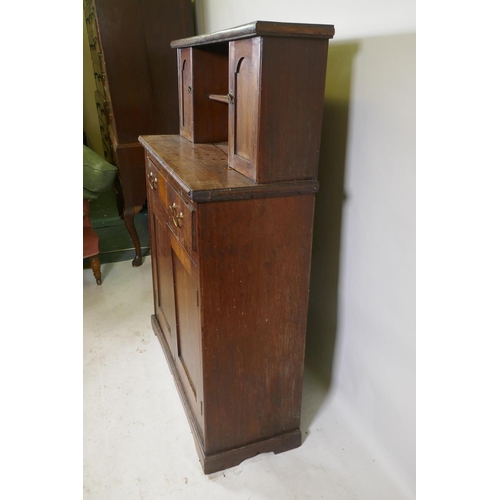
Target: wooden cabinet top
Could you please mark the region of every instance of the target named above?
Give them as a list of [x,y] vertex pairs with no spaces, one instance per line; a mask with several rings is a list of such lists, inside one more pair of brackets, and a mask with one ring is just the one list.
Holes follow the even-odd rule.
[[318,192],[319,187],[318,180],[308,180],[284,182],[265,184],[257,184],[247,177],[228,167],[228,158],[224,145],[206,144],[196,144],[178,135],[154,135],[152,136],[140,136],[139,141],[145,149],[146,153],[154,159],[160,167],[179,187],[190,199],[196,202],[221,201],[225,200],[312,193]]
[[255,21],[255,22],[232,28],[211,33],[172,41],[171,48],[181,48],[235,40],[259,36],[299,37],[312,38],[333,38],[335,30],[333,25],[306,24],[294,23],[283,23],[264,21]]

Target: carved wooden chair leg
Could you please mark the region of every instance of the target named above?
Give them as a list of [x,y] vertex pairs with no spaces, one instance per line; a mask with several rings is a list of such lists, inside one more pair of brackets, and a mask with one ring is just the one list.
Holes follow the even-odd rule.
[[139,237],[135,226],[134,217],[141,211],[142,207],[138,205],[125,208],[124,213],[124,221],[127,229],[132,239],[134,246],[136,255],[132,262],[132,267],[138,267],[142,265],[142,252]]
[[102,281],[101,280],[101,265],[100,260],[98,255],[93,256],[89,257],[89,263],[95,277],[97,285],[101,285]]

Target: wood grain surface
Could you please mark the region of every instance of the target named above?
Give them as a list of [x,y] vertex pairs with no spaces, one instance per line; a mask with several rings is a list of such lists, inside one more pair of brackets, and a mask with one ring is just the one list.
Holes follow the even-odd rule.
[[211,201],[282,195],[292,195],[318,192],[319,184],[317,180],[293,181],[268,184],[258,184],[240,173],[228,167],[228,157],[225,151],[225,145],[203,144],[194,144],[182,137],[177,135],[167,136],[140,136],[139,140],[148,154],[165,174],[188,197],[192,200],[199,203]]
[[264,21],[256,21],[244,25],[212,33],[171,41],[171,47],[176,48],[192,46],[203,45],[256,36],[288,36],[318,38],[333,38],[335,30],[333,25],[306,24],[296,23],[283,23]]

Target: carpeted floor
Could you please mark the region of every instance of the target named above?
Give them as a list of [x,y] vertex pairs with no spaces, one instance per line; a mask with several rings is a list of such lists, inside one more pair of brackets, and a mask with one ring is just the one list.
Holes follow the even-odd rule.
[[[133,260],[135,253],[133,242],[126,228],[124,221],[120,217],[118,213],[115,191],[111,190],[100,194],[98,199],[90,202],[90,214],[93,227],[96,232],[99,236],[100,250],[100,257],[101,263],[107,263]],[[147,207],[144,207],[142,211],[136,216],[134,220],[141,244],[142,252],[142,256],[150,255],[150,250]],[[84,259],[84,268],[88,267],[87,259]]]

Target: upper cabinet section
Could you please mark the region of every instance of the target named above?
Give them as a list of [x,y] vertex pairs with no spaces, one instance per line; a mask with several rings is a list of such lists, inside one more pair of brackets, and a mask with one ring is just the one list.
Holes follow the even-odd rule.
[[323,108],[328,42],[334,36],[334,27],[329,25],[295,24],[258,21],[250,24],[214,33],[173,41],[170,46],[177,49],[179,88],[180,135],[193,142],[228,142],[228,165],[257,183],[313,179],[317,177]]

